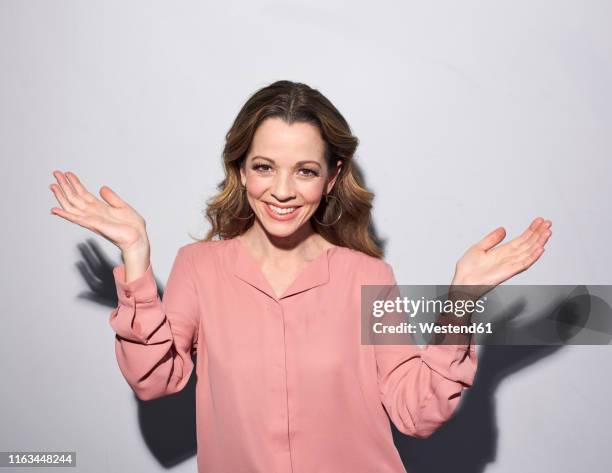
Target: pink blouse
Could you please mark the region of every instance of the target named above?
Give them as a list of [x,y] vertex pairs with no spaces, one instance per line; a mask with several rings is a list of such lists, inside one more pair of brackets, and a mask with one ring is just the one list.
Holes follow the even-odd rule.
[[345,247],[333,246],[306,265],[281,297],[277,297],[246,245],[237,238],[187,244],[179,249],[161,301],[151,267],[138,279],[126,284],[123,264],[113,269],[119,302],[108,320],[115,333],[115,348],[119,369],[140,400],[149,400],[179,392],[187,383],[194,368],[191,351],[198,353],[196,365],[197,459],[199,473],[340,473],[398,473],[406,471],[393,441],[389,418],[402,433],[421,438],[429,436],[454,413],[463,389],[472,385],[478,363],[474,346],[440,345],[361,345],[361,284],[396,285],[392,267],[382,260]]

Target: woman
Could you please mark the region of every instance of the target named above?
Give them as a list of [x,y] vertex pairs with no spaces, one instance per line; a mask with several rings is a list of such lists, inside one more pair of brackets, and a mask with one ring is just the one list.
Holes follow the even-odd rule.
[[[193,369],[192,352],[197,352],[196,402],[199,470],[206,473],[223,472],[394,472],[405,471],[392,439],[389,418],[403,434],[426,438],[451,416],[464,389],[472,384],[477,365],[476,352],[470,343],[463,345],[361,345],[360,340],[360,285],[394,285],[393,268],[381,259],[382,252],[370,233],[372,193],[365,189],[351,161],[358,143],[342,115],[322,94],[303,84],[280,80],[256,92],[242,108],[227,135],[224,153],[225,177],[206,211],[212,228],[204,240],[185,245],[179,249],[161,302],[150,262],[150,248],[143,217],[107,186],[100,188],[101,201],[88,192],[74,173],[53,172],[58,182],[51,187],[62,208],[52,208],[52,213],[102,235],[120,248],[124,264],[113,268],[119,301],[108,322],[116,333],[116,356],[123,375],[142,401],[179,392],[187,383]],[[530,267],[540,256],[550,233],[551,222],[537,217],[519,238],[498,247],[506,232],[500,227],[469,249],[457,263],[452,285],[495,285]]]

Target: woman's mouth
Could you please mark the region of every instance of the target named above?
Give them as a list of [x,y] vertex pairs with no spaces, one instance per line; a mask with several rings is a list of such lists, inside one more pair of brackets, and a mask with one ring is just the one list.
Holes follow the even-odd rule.
[[299,210],[302,206],[284,207],[280,207],[264,202],[264,206],[266,209],[268,214],[274,219],[284,221],[292,219],[297,215]]

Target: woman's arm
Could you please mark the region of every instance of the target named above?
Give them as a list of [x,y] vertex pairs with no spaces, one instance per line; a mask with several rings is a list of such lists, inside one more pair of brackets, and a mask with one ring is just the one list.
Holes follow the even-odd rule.
[[118,305],[110,315],[109,322],[115,333],[115,352],[121,372],[140,400],[149,400],[172,394],[182,390],[189,380],[193,368],[192,351],[197,345],[199,318],[199,310],[190,257],[187,248],[182,246],[177,253],[162,299],[158,296],[156,283],[150,263],[144,274],[129,283],[125,282],[125,264],[113,268],[118,298]]
[[[477,369],[477,354],[470,335],[449,335],[437,339],[438,344],[431,344],[421,349],[416,345],[375,345],[375,350],[381,399],[391,419],[398,429],[405,434],[421,438],[427,437],[451,417],[458,404],[463,389],[471,386]],[[507,243],[497,246],[506,236],[503,226],[491,232],[465,252],[457,264],[448,297],[460,297],[475,300],[494,287],[531,267],[544,252],[544,247],[552,233],[550,229],[552,221],[537,217],[520,236]],[[391,299],[399,294],[392,268],[384,261],[375,284],[391,286]],[[469,324],[470,317],[457,318],[452,314],[446,314],[439,318],[438,323]]]
[[[381,400],[391,420],[400,432],[418,438],[425,438],[429,436],[451,417],[458,405],[463,389],[471,386],[477,369],[477,357],[475,348],[469,341],[467,345],[427,345],[422,349],[416,344],[374,345],[379,389]],[[375,284],[392,286],[391,291],[398,293],[392,267],[384,262]],[[396,296],[392,294],[388,299],[392,299]],[[408,338],[405,343],[411,343]]]
[[58,183],[49,185],[62,208],[51,208],[52,213],[101,235],[121,250],[124,264],[113,269],[118,298],[118,306],[110,315],[109,323],[116,333],[115,342],[116,355],[122,373],[139,398],[143,400],[152,399],[180,391],[187,383],[193,367],[191,352],[197,343],[199,313],[195,286],[193,282],[188,250],[184,247],[179,250],[172,269],[162,303],[158,296],[149,257],[150,251],[144,218],[115,192],[107,186],[100,187],[101,200],[89,192],[74,173],[53,171]]

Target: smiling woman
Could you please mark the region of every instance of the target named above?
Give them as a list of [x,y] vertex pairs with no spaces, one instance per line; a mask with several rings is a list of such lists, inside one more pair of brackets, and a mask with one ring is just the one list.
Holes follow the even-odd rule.
[[[99,191],[104,203],[88,192],[73,173],[55,172],[59,184],[51,187],[62,207],[51,212],[104,236],[121,249],[124,263],[113,270],[119,300],[108,321],[116,333],[115,352],[122,374],[140,399],[149,400],[176,393],[184,388],[196,368],[198,464],[200,472],[306,472],[397,473],[406,472],[393,440],[390,421],[404,434],[422,438],[429,436],[453,415],[463,391],[473,383],[478,359],[470,338],[463,344],[417,346],[406,336],[396,345],[361,345],[361,285],[395,286],[393,268],[381,259],[383,253],[370,232],[372,193],[361,183],[352,161],[358,142],[342,115],[320,92],[300,83],[278,81],[256,92],[241,109],[226,137],[223,159],[225,175],[205,212],[212,226],[205,238],[179,248],[161,301],[150,260],[150,247],[144,219],[112,190],[105,186]],[[506,234],[501,226],[471,247],[458,262],[452,284],[494,286],[531,266],[539,258],[550,235],[550,222],[537,217],[519,238],[497,247]],[[198,355],[194,367],[192,352]]]
[[[321,201],[322,194],[328,195],[333,187],[343,162],[339,159],[335,169],[328,166],[324,159],[325,145],[317,128],[307,123],[296,123],[289,125],[280,118],[268,118],[262,122],[255,133],[251,149],[240,165],[241,182],[246,190],[249,205],[264,227],[269,229],[275,235],[286,237],[292,235],[298,236],[305,231],[314,232],[310,225],[305,225],[314,214]],[[315,156],[317,160],[300,159],[307,156]],[[276,159],[261,156],[264,154],[276,156]],[[292,223],[275,225],[275,221]]]
[[352,133],[348,123],[331,102],[318,91],[303,84],[286,81],[279,81],[257,91],[241,109],[227,134],[223,157],[226,178],[218,184],[219,194],[209,200],[206,213],[212,227],[204,240],[232,238],[249,231],[249,238],[257,231],[269,228],[269,234],[284,237],[276,246],[294,245],[310,234],[317,237],[311,240],[319,242],[318,249],[325,247],[327,242],[352,248],[372,256],[381,257],[383,253],[371,232],[371,211],[374,194],[367,189],[353,166],[353,157],[359,141]]

